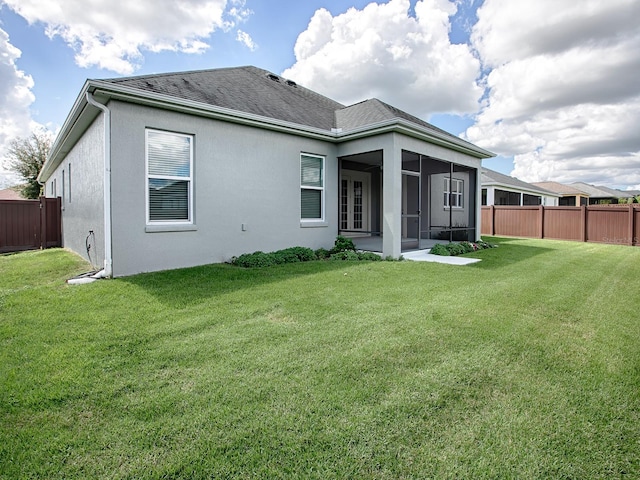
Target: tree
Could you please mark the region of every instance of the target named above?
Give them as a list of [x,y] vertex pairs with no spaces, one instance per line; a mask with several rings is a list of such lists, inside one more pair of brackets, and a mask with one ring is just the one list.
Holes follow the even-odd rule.
[[52,137],[49,131],[43,130],[39,130],[34,132],[28,137],[14,139],[10,143],[5,158],[6,162],[5,167],[18,174],[26,182],[21,188],[21,193],[25,198],[34,199],[40,195],[41,187],[37,180],[37,178],[50,150],[52,143]]

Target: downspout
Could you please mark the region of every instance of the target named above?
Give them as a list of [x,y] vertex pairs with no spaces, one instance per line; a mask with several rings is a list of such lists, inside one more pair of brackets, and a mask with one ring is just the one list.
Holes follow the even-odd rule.
[[452,161],[450,163],[449,182],[449,243],[453,242],[453,230],[452,221],[453,217],[452,212],[452,200],[453,196],[452,193],[453,187],[452,178],[454,169]]
[[111,121],[110,114],[110,110],[104,105],[96,101],[90,92],[87,90],[86,95],[87,102],[93,106],[101,110],[104,114],[104,233],[105,241],[104,249],[105,255],[103,272],[99,272],[100,277],[112,277],[112,250],[111,239],[112,235],[111,226],[111,157],[110,146],[111,130],[110,125]]

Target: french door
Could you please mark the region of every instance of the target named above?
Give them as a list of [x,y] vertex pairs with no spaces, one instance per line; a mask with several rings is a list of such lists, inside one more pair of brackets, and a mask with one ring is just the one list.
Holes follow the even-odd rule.
[[370,227],[370,174],[366,172],[342,170],[341,175],[340,198],[340,230],[343,231],[345,236],[358,236],[369,235]]

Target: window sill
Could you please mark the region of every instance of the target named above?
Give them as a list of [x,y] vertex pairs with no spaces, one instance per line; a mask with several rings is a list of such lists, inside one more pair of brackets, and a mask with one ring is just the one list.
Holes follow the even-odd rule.
[[176,232],[197,231],[198,229],[196,225],[192,224],[167,224],[163,225],[148,225],[144,228],[146,233],[171,232]]
[[325,221],[301,221],[300,223],[300,227],[303,228],[311,228],[324,227],[328,227],[329,223]]

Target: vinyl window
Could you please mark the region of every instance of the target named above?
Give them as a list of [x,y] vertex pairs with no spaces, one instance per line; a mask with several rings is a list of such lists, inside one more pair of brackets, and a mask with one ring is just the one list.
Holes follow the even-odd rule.
[[324,157],[305,154],[301,154],[301,219],[303,221],[324,221]]
[[147,129],[146,134],[147,203],[147,224],[193,223],[193,136],[189,135]]
[[456,179],[452,179],[448,177],[445,177],[444,182],[444,206],[448,208],[449,206],[449,200],[451,197],[451,208],[463,208],[463,180]]

